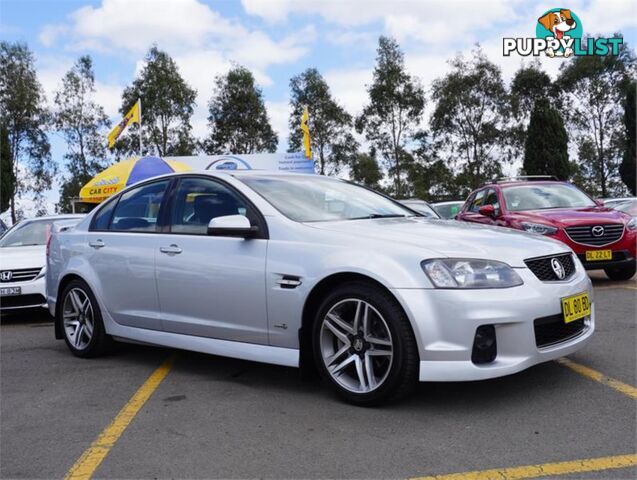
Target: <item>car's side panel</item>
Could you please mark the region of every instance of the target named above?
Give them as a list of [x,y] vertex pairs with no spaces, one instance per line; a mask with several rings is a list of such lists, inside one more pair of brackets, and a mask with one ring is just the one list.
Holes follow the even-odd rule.
[[186,235],[161,234],[161,247],[176,245],[182,252],[176,255],[157,252],[157,284],[160,308],[165,330],[170,332],[262,344],[268,343],[265,289],[265,261],[268,240]]
[[[86,236],[85,265],[83,273],[91,272],[96,282],[94,293],[101,298],[108,312],[117,323],[140,328],[161,330],[162,326],[155,279],[155,255],[161,243],[160,235],[155,233],[99,232],[88,232]],[[104,246],[96,248],[89,246],[101,241]]]

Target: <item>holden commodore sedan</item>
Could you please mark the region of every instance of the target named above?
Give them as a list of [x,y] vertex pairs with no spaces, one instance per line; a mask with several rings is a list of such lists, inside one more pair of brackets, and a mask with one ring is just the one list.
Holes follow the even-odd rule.
[[595,330],[591,283],[578,259],[564,243],[523,232],[425,218],[392,199],[346,181],[314,175],[249,171],[214,171],[160,176],[128,188],[96,209],[74,229],[54,234],[51,240],[46,273],[49,309],[55,316],[55,333],[79,358],[101,355],[114,339],[153,344],[261,362],[318,370],[330,386],[346,400],[359,405],[373,405],[400,397],[419,381],[466,381],[503,376],[576,351],[586,344]]

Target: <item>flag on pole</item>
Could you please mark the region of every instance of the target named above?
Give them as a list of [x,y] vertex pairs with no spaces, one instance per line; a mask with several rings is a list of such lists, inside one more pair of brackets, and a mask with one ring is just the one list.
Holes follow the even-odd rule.
[[108,136],[108,147],[112,148],[119,137],[128,126],[133,123],[137,123],[141,125],[141,100],[139,99],[119,123],[112,129]]
[[303,132],[303,143],[305,152],[305,156],[309,159],[313,158],[312,157],[311,148],[311,142],[308,121],[309,123],[309,114],[308,107],[307,104],[304,108],[301,120],[301,129]]

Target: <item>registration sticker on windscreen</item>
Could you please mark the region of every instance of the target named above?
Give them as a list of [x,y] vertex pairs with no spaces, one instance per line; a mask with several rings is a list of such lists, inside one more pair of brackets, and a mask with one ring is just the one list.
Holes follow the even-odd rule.
[[564,320],[565,323],[569,323],[591,315],[591,306],[588,293],[587,292],[563,298],[562,299],[562,308]]

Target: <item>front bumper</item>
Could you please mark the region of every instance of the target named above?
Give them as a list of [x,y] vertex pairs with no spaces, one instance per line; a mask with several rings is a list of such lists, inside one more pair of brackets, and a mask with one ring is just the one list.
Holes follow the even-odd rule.
[[[593,295],[591,281],[579,264],[574,277],[565,282],[542,282],[528,269],[515,269],[524,281],[524,285],[507,289],[479,290],[407,289],[392,290],[403,306],[413,325],[420,352],[420,381],[467,381],[493,378],[515,373],[537,364],[567,355],[583,347],[590,339],[594,331],[595,317],[593,302],[591,316],[584,319],[584,328],[580,333],[559,343],[544,347],[537,347],[534,326],[534,320],[561,314],[561,298],[588,291],[592,303]],[[478,327],[484,325],[494,325],[497,342],[497,355],[494,361],[484,364],[474,364],[471,359],[475,333]]]
[[585,253],[578,253],[577,255],[584,266],[586,270],[593,270],[614,267],[629,267],[636,262],[634,254],[632,256],[630,250],[613,250],[612,255],[613,255],[612,260],[606,261],[586,261],[586,257]]
[[4,288],[9,287],[21,287],[21,295],[4,296],[0,297],[0,311],[5,312],[24,309],[44,307],[47,307],[46,294],[46,286],[44,276],[31,281],[25,282],[14,282],[0,283],[0,287]]

